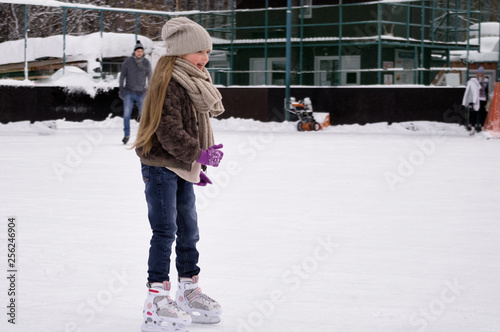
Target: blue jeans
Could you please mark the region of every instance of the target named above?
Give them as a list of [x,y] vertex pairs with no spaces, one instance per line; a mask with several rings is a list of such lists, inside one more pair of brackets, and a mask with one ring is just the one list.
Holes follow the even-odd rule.
[[145,100],[146,93],[142,93],[138,94],[127,91],[125,91],[124,101],[124,112],[123,116],[124,124],[124,136],[130,137],[130,121],[134,102],[136,102],[139,113],[139,118],[142,113],[142,109],[144,98]]
[[142,164],[142,174],[145,185],[145,193],[148,209],[148,217],[153,234],[151,239],[148,263],[148,283],[169,281],[170,259],[174,239],[176,243],[176,267],[179,277],[192,277],[200,273],[200,269],[197,265],[200,256],[195,244],[199,241],[199,233],[193,184],[184,180],[166,168],[149,166]]

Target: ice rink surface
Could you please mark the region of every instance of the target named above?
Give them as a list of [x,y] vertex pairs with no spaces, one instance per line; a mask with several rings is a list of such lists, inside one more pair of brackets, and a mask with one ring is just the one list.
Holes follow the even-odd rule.
[[[224,158],[219,168],[208,169],[214,186],[196,189],[200,232],[200,284],[203,291],[220,302],[224,310],[220,325],[191,325],[190,331],[234,332],[269,331],[409,332],[413,331],[500,332],[500,141],[480,135],[471,136],[460,126],[426,122],[331,127],[319,132],[297,132],[293,123],[263,123],[247,120],[213,120],[216,143],[224,143]],[[138,332],[142,319],[150,232],[138,157],[121,143],[122,129],[120,117],[100,122],[56,122],[57,129],[48,128],[47,123],[13,123],[0,126],[0,218],[1,265],[4,276],[0,279],[1,331],[70,332]],[[15,325],[9,323],[7,240],[8,217],[16,217],[16,271]],[[176,280],[175,267],[171,279]]]

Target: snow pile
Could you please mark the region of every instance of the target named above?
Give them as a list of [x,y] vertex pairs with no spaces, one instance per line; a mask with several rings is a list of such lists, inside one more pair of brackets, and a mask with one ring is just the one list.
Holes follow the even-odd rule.
[[86,72],[76,67],[69,66],[65,69],[62,68],[56,71],[56,73],[51,76],[47,81],[57,83],[63,85],[75,85],[78,81],[79,85],[83,86],[94,83],[93,81]]
[[73,92],[85,92],[93,98],[100,91],[106,91],[118,86],[117,80],[115,80],[108,82],[102,80],[94,81],[91,76],[81,69],[73,66],[68,66],[64,69],[62,68],[56,71],[52,76],[45,80],[36,81],[36,86],[57,86],[64,87],[66,91]]

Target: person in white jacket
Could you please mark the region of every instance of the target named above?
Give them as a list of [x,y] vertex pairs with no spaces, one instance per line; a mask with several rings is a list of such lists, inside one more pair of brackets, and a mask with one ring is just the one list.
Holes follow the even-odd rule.
[[488,96],[488,79],[484,77],[484,69],[482,66],[478,68],[477,77],[470,78],[467,83],[466,90],[463,97],[462,105],[466,107],[468,111],[467,129],[469,130],[475,129],[476,132],[481,132],[486,113],[485,107]]

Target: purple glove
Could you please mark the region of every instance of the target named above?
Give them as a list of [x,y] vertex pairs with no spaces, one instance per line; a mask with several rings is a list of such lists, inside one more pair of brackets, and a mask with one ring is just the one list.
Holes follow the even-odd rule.
[[200,156],[197,162],[203,165],[218,167],[219,164],[223,156],[223,152],[218,150],[224,146],[221,144],[218,145],[214,145],[206,150],[201,150]]
[[199,183],[195,183],[195,185],[202,186],[206,186],[208,184],[212,184],[212,182],[211,181],[203,171],[201,171],[200,174],[200,181]]

